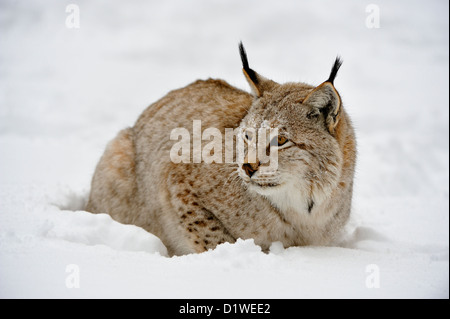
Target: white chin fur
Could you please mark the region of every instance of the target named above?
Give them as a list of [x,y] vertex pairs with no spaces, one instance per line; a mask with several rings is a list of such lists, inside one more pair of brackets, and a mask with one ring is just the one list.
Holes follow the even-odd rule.
[[[314,209],[326,200],[331,193],[331,189],[323,189],[320,191],[313,189],[313,193],[311,195],[311,185],[299,182],[291,177],[279,176],[270,180],[263,180],[257,175],[251,179],[242,172],[239,172],[243,180],[247,183],[249,191],[253,192],[265,197],[271,202],[273,206],[284,212],[296,212],[300,214],[307,214],[314,213]],[[280,184],[276,186],[261,186],[255,182],[259,180],[262,184],[271,182]],[[311,203],[313,203],[313,208],[311,208]]]
[[299,211],[308,211],[308,200],[302,193],[299,188],[292,185],[287,185],[286,183],[275,186],[267,187],[263,187],[256,184],[250,182],[248,188],[249,190],[265,197],[277,208],[282,211],[292,210]]
[[281,191],[280,190],[282,191],[283,185],[280,185],[268,187],[262,187],[255,184],[250,184],[249,187],[250,190],[264,196],[276,196],[277,193]]
[[[314,208],[317,207],[326,200],[327,196],[325,193],[321,194],[315,193],[312,194],[312,199],[310,196],[310,185],[299,185],[299,183],[288,182],[274,187],[261,187],[251,184],[249,190],[257,193],[265,197],[276,207],[281,211],[285,212],[292,211],[302,214],[307,214],[314,213]],[[314,203],[312,208],[311,205],[312,201]]]
[[272,190],[268,190],[264,189],[263,192],[258,192],[262,195],[269,199],[272,204],[282,211],[288,211],[293,210],[300,213],[308,213],[308,206],[309,200],[307,194],[297,187],[293,185],[288,185],[284,184],[277,187]]

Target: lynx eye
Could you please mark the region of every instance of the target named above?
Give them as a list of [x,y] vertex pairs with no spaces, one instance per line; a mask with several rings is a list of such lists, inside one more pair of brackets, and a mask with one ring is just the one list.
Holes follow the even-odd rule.
[[245,131],[244,138],[245,140],[249,142],[251,141],[253,137],[253,133],[249,131],[247,131],[246,133]]
[[285,136],[279,135],[275,137],[274,137],[271,142],[270,144],[273,146],[282,146],[289,142],[289,138],[288,140]]

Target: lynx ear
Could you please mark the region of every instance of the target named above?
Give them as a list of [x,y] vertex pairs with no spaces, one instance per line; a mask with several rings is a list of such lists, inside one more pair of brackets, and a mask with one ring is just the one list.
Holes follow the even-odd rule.
[[341,110],[341,99],[339,94],[335,88],[333,83],[339,69],[342,64],[342,60],[338,57],[337,57],[333,66],[332,70],[328,79],[317,87],[311,92],[308,95],[303,102],[303,104],[307,104],[313,107],[312,113],[319,114],[314,112],[317,111],[323,114],[325,119],[328,130],[333,133],[336,126],[339,121]]
[[257,97],[261,97],[263,94],[263,92],[272,88],[276,85],[276,82],[268,79],[260,75],[249,67],[246,51],[241,41],[239,45],[240,56],[242,61],[243,67],[243,72],[252,90],[253,94]]

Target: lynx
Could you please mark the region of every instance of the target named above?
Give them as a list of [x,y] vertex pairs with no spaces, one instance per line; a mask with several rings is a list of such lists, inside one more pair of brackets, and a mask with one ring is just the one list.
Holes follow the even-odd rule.
[[[328,79],[317,87],[302,83],[290,83],[280,84],[264,77],[249,67],[246,51],[240,42],[239,49],[245,77],[251,87],[251,93],[240,90],[219,79],[199,80],[183,88],[172,91],[146,109],[134,125],[121,131],[108,145],[96,168],[92,181],[89,199],[86,210],[93,213],[105,213],[121,223],[136,225],[159,237],[166,246],[170,256],[204,252],[222,243],[251,238],[267,252],[273,242],[281,242],[284,247],[310,245],[331,245],[339,237],[350,215],[356,150],[354,130],[333,82],[342,63],[338,56],[335,61]],[[192,132],[192,122],[200,119],[203,127],[214,127],[224,134],[226,129],[271,127],[278,130],[276,141],[270,141],[270,148],[277,151],[278,161],[276,171],[268,175],[259,159],[250,162],[246,155],[243,162],[223,163],[173,163],[169,154],[175,142],[170,139],[170,131],[182,127]],[[235,139],[245,142],[247,154],[251,140],[258,138],[249,134],[236,134]],[[202,145],[209,141],[201,141]]]

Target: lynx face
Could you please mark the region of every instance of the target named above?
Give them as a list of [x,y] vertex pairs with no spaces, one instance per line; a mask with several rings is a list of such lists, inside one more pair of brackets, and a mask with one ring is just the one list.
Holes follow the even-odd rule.
[[[261,76],[249,68],[245,53],[241,50],[244,67],[244,72],[253,90],[255,97],[254,103],[242,121],[240,126],[243,132],[239,138],[243,138],[247,145],[247,152],[255,138],[261,138],[261,136],[249,136],[244,132],[250,128],[251,132],[257,132],[259,128],[269,127],[278,131],[278,135],[265,140],[267,153],[277,152],[277,169],[269,171],[264,169],[266,164],[260,162],[259,158],[250,162],[247,156],[238,168],[238,173],[250,192],[255,192],[268,198],[274,206],[281,210],[293,209],[298,211],[311,213],[315,207],[331,196],[332,190],[336,187],[339,180],[342,163],[342,155],[334,134],[334,128],[337,123],[340,109],[340,98],[331,81],[325,82],[317,88],[304,84],[296,83],[278,84]],[[338,59],[332,71],[336,72],[340,65]]]

